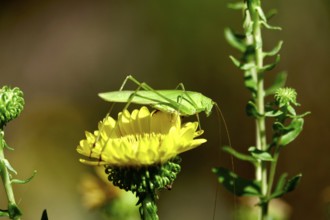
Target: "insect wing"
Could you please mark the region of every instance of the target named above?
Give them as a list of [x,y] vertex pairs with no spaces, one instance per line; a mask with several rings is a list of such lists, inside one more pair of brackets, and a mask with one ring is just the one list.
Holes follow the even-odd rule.
[[99,93],[99,96],[104,100],[110,102],[115,102],[124,103],[128,102],[130,98],[132,103],[149,105],[154,104],[161,102],[162,101],[158,100],[162,98],[154,94],[154,92],[146,91],[130,91],[124,90],[126,91],[114,91],[103,93]]

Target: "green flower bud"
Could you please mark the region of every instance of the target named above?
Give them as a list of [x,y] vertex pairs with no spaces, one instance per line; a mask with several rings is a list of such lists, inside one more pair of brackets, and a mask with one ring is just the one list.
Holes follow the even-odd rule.
[[24,107],[25,101],[24,103],[23,93],[20,89],[16,87],[12,89],[11,88],[7,86],[3,86],[0,90],[0,125],[2,129],[7,123],[13,119],[14,119],[19,116],[22,111]]
[[280,107],[283,106],[288,106],[291,104],[298,106],[300,104],[296,102],[297,92],[292,88],[288,88],[288,87],[286,88],[280,88],[276,90],[275,95],[275,100],[278,102]]

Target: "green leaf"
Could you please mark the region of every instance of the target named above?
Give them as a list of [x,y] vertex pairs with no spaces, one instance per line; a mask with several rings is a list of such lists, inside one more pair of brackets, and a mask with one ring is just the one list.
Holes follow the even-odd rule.
[[282,28],[277,26],[272,26],[267,23],[268,22],[260,21],[261,24],[266,28],[272,30],[282,30]]
[[228,8],[236,10],[240,10],[244,8],[245,6],[246,5],[242,2],[238,2],[234,3],[229,3],[227,6]]
[[241,153],[237,151],[233,148],[229,146],[225,146],[221,149],[226,152],[238,159],[243,160],[241,161],[246,161],[250,162],[255,165],[257,161],[256,159],[249,155]]
[[269,110],[265,112],[265,116],[268,117],[277,117],[282,114],[284,113],[280,110],[271,109],[273,110]]
[[5,141],[4,145],[7,149],[13,151],[14,149],[15,148],[11,148]]
[[0,217],[9,217],[9,214],[7,210],[0,210]]
[[249,70],[256,67],[254,63],[241,63],[239,60],[232,56],[229,56],[230,60],[231,59],[235,66],[244,71]]
[[244,10],[244,14],[243,27],[245,31],[245,35],[248,36],[250,36],[253,32],[253,22],[251,22],[249,14],[248,15],[247,10]]
[[255,159],[263,161],[274,161],[274,160],[271,154],[266,151],[264,151],[260,150],[255,147],[250,147],[248,150]]
[[302,118],[306,116],[307,115],[311,114],[311,112],[309,111],[302,114],[293,116],[290,116],[290,118]]
[[245,37],[244,35],[240,35],[236,34],[229,28],[225,28],[224,34],[226,39],[231,46],[237,49],[241,52],[243,52],[247,49],[246,48],[244,41],[243,41]]
[[11,182],[13,184],[25,184],[31,181],[35,176],[37,172],[36,170],[35,170],[32,175],[33,176],[31,176],[27,179],[26,180],[12,179]]
[[296,118],[292,120],[289,126],[285,127],[285,131],[286,129],[288,132],[281,136],[280,141],[279,139],[279,144],[282,146],[288,145],[291,142],[300,134],[303,129],[304,119],[302,118]]
[[258,13],[261,20],[265,22],[267,22],[267,19],[261,7],[259,6],[257,6],[256,9]]
[[280,55],[277,55],[274,63],[273,63],[266,65],[259,69],[259,72],[263,72],[272,70],[279,62],[280,60]]
[[255,79],[253,77],[250,71],[245,71],[244,74],[244,83],[245,87],[251,91],[253,96],[255,93],[256,95],[257,87],[257,83]]
[[229,57],[232,61],[235,66],[239,68],[240,68],[241,64],[239,60],[232,56],[229,56]]
[[272,56],[276,55],[280,51],[283,44],[283,41],[279,41],[279,42],[271,51],[267,52],[263,52],[263,56],[265,57],[268,56]]
[[302,177],[302,174],[297,174],[297,175],[293,177],[289,180],[285,186],[285,188],[284,188],[287,193],[292,191],[295,190],[298,185],[299,184]]
[[284,188],[286,183],[287,173],[283,173],[280,177],[274,190],[271,196],[270,195],[270,199],[275,198],[281,197],[285,192],[284,193]]
[[290,105],[288,105],[287,108],[288,112],[293,116],[296,116],[296,112],[294,108],[295,107],[293,107]]
[[246,106],[246,111],[247,115],[252,117],[257,118],[261,117],[262,115],[258,112],[257,107],[252,101],[249,101]]
[[3,159],[3,162],[7,169],[14,173],[16,176],[17,172],[11,165],[7,159]]
[[267,20],[269,20],[273,17],[278,13],[276,9],[272,9],[268,11],[266,15]]
[[274,191],[270,197],[270,199],[275,198],[277,198],[283,196],[283,195],[292,191],[297,187],[300,182],[301,178],[302,178],[302,174],[299,174],[293,177],[287,181],[287,174],[285,173],[281,175],[279,179],[276,187],[274,190]]
[[268,89],[267,88],[265,92],[266,96],[275,94],[276,90],[282,87],[284,87],[284,86],[286,82],[287,77],[287,73],[283,71],[284,72],[280,72],[277,74],[273,84]]
[[260,190],[260,185],[256,181],[244,179],[240,177],[235,173],[224,168],[220,167],[221,168],[213,168],[212,171],[214,173],[218,176],[218,181],[223,184],[225,188],[234,194],[238,196],[259,196],[261,195]]
[[241,71],[242,70],[245,71],[250,70],[257,67],[256,66],[254,63],[246,63],[240,66]]

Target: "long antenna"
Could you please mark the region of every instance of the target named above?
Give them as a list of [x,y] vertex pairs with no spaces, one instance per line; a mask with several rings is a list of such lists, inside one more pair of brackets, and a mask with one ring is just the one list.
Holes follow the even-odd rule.
[[[219,141],[221,144],[221,122],[223,123],[226,135],[228,142],[228,146],[232,148],[232,145],[230,136],[227,124],[224,116],[220,108],[216,102],[214,102],[214,104],[217,110],[217,118],[219,126],[219,134],[220,136]],[[215,219],[217,201],[219,186],[219,185],[217,182],[215,201],[214,201],[213,220]],[[235,168],[234,159],[233,155],[230,155],[231,165],[233,172],[235,172]],[[233,194],[234,204],[234,210],[237,210],[237,198],[235,194],[236,193]],[[236,192],[236,186],[235,182],[233,183],[234,191],[235,192]],[[235,216],[234,214],[234,218],[235,220]]]

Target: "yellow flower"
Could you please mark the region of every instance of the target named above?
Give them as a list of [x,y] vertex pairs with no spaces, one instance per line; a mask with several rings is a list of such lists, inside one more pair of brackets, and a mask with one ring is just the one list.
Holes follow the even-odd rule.
[[116,121],[109,116],[99,123],[98,128],[94,133],[86,132],[86,139],[80,141],[80,145],[77,148],[78,153],[97,160],[90,161],[83,159],[79,159],[83,163],[93,165],[133,166],[142,166],[160,163],[164,163],[170,159],[183,152],[194,148],[205,142],[207,139],[194,139],[202,134],[203,130],[197,130],[198,126],[198,122],[189,122],[181,125],[181,120],[179,115],[175,113],[168,113],[160,111],[154,111],[150,113],[146,107],[143,107],[139,110],[134,110],[131,114],[126,110],[118,114],[118,120]]

